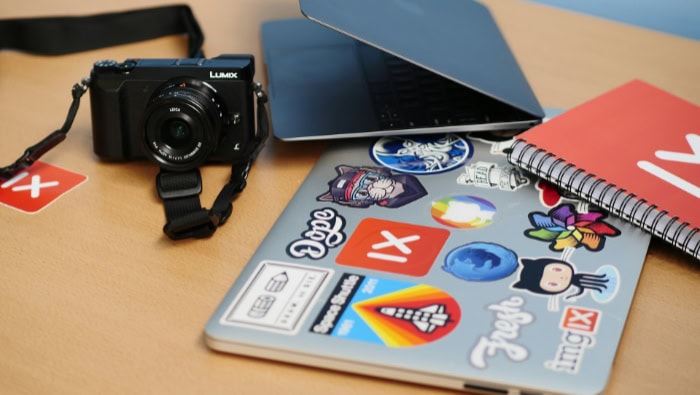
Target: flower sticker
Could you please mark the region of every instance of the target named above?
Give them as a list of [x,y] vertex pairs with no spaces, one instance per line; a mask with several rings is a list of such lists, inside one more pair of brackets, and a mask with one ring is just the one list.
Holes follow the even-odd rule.
[[620,231],[602,220],[607,217],[605,213],[593,211],[578,213],[572,204],[564,204],[554,208],[546,215],[540,212],[529,213],[529,220],[536,229],[529,229],[524,232],[527,237],[542,241],[550,242],[549,248],[554,251],[562,251],[567,248],[578,248],[582,246],[591,251],[601,251],[604,247],[607,236],[618,236]]

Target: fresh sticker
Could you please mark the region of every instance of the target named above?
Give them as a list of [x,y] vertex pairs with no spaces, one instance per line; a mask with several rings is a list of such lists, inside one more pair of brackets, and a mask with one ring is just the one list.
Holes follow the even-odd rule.
[[331,208],[323,208],[314,211],[310,214],[311,218],[307,223],[307,229],[301,233],[301,238],[294,241],[287,246],[287,253],[294,258],[308,258],[316,260],[323,258],[327,255],[329,249],[337,247],[343,243],[346,239],[346,235],[343,231],[347,220]]
[[460,166],[471,157],[474,151],[471,143],[467,140],[454,134],[434,135],[403,137],[397,136],[381,138],[373,145],[370,152],[373,160],[379,164],[402,173],[423,174],[434,174],[449,171]]
[[489,305],[487,309],[494,312],[496,318],[492,324],[492,331],[487,335],[481,336],[471,351],[469,358],[471,364],[477,368],[484,369],[488,367],[488,359],[496,357],[500,354],[514,362],[523,362],[529,357],[529,350],[517,342],[523,327],[534,322],[534,316],[523,309],[525,302],[524,298],[517,296],[512,296],[496,304]]
[[388,208],[398,208],[427,195],[427,191],[416,177],[408,174],[393,174],[389,169],[377,167],[356,167],[344,165],[340,165],[336,167],[337,176],[328,183],[329,187],[327,192],[317,197],[317,201],[333,203],[349,207],[365,208],[375,205]]
[[333,273],[331,269],[271,261],[262,261],[236,296],[220,320],[221,325],[240,326],[278,332],[291,335],[297,332],[304,318]]
[[35,213],[41,210],[74,188],[86,181],[88,177],[44,162],[37,161],[32,166],[0,184],[0,203],[26,213]]
[[336,258],[336,262],[341,265],[364,268],[374,270],[414,276],[423,276],[427,274],[448,238],[450,232],[444,229],[372,218],[365,218],[360,223],[348,240]]
[[442,269],[447,272],[460,279],[470,281],[492,281],[504,278],[508,276],[514,272],[518,266],[518,256],[511,250],[495,243],[483,242],[473,242],[456,248],[449,252],[446,257]]
[[431,216],[440,224],[455,228],[468,229],[480,228],[488,225],[492,223],[496,212],[496,207],[490,202],[479,197],[462,195],[456,195],[443,198],[432,203]]
[[405,347],[416,346],[435,341],[447,335],[456,327],[460,320],[461,312],[458,304],[450,295],[439,289],[426,285],[369,277],[353,274],[344,274],[324,307],[310,329],[313,333],[385,345],[389,347]]

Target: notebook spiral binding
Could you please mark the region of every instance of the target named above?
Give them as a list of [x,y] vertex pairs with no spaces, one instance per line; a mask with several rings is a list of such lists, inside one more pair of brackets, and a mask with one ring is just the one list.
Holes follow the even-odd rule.
[[508,161],[550,182],[563,188],[567,191],[606,210],[613,215],[621,218],[670,243],[700,260],[700,228],[691,228],[688,222],[680,222],[678,217],[671,217],[668,212],[647,201],[592,174],[574,164],[523,140],[515,140],[508,155]]

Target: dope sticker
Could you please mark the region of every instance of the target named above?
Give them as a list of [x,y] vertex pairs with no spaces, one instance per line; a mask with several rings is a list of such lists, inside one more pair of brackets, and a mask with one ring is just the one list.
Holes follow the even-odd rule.
[[41,210],[75,187],[87,180],[87,176],[72,172],[37,160],[32,166],[0,184],[0,203],[27,213],[35,213]]

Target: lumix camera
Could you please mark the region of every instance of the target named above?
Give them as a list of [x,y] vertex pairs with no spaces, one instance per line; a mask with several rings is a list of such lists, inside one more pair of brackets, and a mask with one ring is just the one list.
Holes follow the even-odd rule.
[[95,63],[90,77],[90,94],[94,151],[100,158],[119,161],[148,158],[165,170],[182,171],[193,169],[206,162],[233,162],[246,152],[246,145],[255,137],[254,97],[253,93],[254,59],[251,55],[222,55],[211,59],[198,58],[178,59],[129,59],[123,62],[101,61]]

